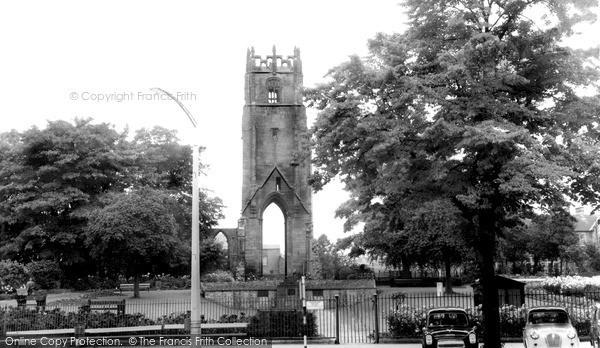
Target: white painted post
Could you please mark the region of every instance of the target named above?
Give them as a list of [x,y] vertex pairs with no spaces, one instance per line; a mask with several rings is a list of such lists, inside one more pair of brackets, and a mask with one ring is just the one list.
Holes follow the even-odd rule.
[[302,276],[301,279],[300,290],[300,294],[302,302],[303,312],[303,322],[304,334],[303,338],[304,342],[304,348],[307,348],[307,314],[306,299],[305,280],[305,276]]

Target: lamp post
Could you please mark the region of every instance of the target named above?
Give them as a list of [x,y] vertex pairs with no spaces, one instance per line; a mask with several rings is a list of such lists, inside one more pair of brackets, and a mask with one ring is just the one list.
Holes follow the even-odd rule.
[[[199,339],[201,335],[200,297],[201,293],[200,288],[200,247],[199,224],[199,189],[198,185],[199,167],[199,145],[192,145],[193,151],[193,165],[192,198],[192,232],[191,241],[192,245],[191,256],[191,306],[190,329],[191,347],[199,346]],[[188,117],[195,129],[197,129],[197,123],[193,116],[181,102],[174,96],[170,93],[160,88],[152,88],[153,91],[167,95],[178,104]]]

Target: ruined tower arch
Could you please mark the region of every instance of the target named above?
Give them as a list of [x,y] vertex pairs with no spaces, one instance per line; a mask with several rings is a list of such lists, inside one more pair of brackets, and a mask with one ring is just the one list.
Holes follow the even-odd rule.
[[227,256],[228,261],[228,265],[230,269],[234,268],[238,261],[240,261],[240,244],[238,236],[238,229],[234,228],[214,228],[209,231],[209,237],[216,240],[218,235],[223,235],[227,242],[227,250],[224,250]]
[[225,234],[221,231],[219,231],[214,237],[215,242],[221,244],[224,250],[229,249],[229,239],[226,234]]
[[247,270],[262,276],[262,220],[264,210],[272,203],[277,204],[283,213],[285,222],[285,276],[299,275],[307,272],[310,246],[310,226],[312,226],[311,205],[311,192],[308,183],[308,177],[310,173],[310,154],[304,147],[308,132],[306,114],[302,98],[302,68],[299,49],[294,49],[294,55],[286,57],[278,54],[273,46],[273,53],[265,58],[254,54],[254,49],[248,50],[245,86],[245,103],[242,122],[243,159],[242,215],[238,227],[238,234],[242,241],[243,255]]
[[274,203],[279,207],[285,217],[288,212],[290,211],[290,207],[283,196],[280,192],[270,192],[264,199],[261,206],[260,211],[261,220],[264,213],[268,206]]
[[287,260],[289,260],[287,252],[290,248],[288,218],[290,209],[287,203],[280,193],[274,192],[266,197],[259,211],[259,217],[262,242],[261,259],[262,259],[260,273],[264,275],[284,275],[287,268]]

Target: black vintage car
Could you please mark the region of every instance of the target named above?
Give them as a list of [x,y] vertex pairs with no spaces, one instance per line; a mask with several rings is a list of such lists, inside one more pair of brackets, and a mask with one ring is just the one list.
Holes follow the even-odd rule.
[[436,308],[428,311],[426,321],[426,325],[422,331],[422,345],[424,348],[441,347],[453,347],[478,348],[478,339],[475,326],[470,325],[469,319],[465,310],[461,308]]

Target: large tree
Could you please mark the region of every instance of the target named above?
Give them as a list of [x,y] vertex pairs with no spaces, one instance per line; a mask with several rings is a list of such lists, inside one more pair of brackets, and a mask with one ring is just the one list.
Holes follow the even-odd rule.
[[146,187],[108,196],[106,206],[93,211],[86,230],[85,245],[90,251],[92,258],[111,273],[123,274],[134,279],[134,297],[139,297],[139,280],[141,275],[147,273],[160,273],[180,263],[187,256],[178,237],[178,228],[174,216],[168,207],[172,204],[172,197],[162,191]]
[[574,228],[575,218],[565,211],[558,211],[551,214],[536,215],[527,224],[524,231],[525,242],[527,246],[527,251],[532,257],[534,262],[533,269],[534,273],[539,270],[539,263],[542,259],[551,261],[551,265],[550,272],[554,271],[554,263],[558,258],[565,259],[565,251],[570,247],[578,245],[579,239],[575,232]]
[[[179,226],[179,238],[188,246],[191,241],[191,219],[190,208],[192,204],[191,188],[192,164],[192,150],[189,146],[180,144],[176,131],[156,126],[151,129],[143,128],[137,131],[129,146],[129,151],[134,157],[132,168],[128,168],[129,172],[128,179],[131,187],[149,187],[169,192],[174,199],[173,204],[170,208]],[[199,205],[200,212],[199,217],[200,231],[202,238],[203,247],[212,248],[212,242],[206,239],[210,230],[222,216],[223,203],[219,198],[210,196],[205,190],[200,190]],[[200,164],[202,170],[204,165]]]
[[[71,281],[93,275],[99,270],[84,243],[90,212],[105,206],[107,197],[113,194],[147,187],[155,189],[171,197],[166,207],[176,220],[178,237],[186,248],[189,244],[191,227],[191,176],[192,170],[191,147],[179,144],[175,131],[157,127],[139,130],[131,141],[127,131],[119,132],[110,124],[94,124],[91,119],[76,119],[73,123],[65,121],[52,121],[43,129],[33,127],[23,132],[12,131],[0,134],[0,259],[11,259],[26,263],[31,261],[50,260],[57,262]],[[204,235],[221,216],[222,202],[202,191],[200,195],[200,228]],[[182,271],[189,267],[188,261],[176,269]]]
[[354,264],[349,256],[345,255],[341,249],[336,244],[331,242],[325,234],[323,234],[316,239],[313,239],[312,245],[312,249],[314,256],[315,265],[314,266],[317,279],[340,279],[343,270],[351,268]]
[[98,203],[101,196],[107,192],[123,190],[122,173],[128,162],[123,150],[126,134],[118,132],[108,124],[91,124],[90,120],[76,119],[74,124],[63,121],[50,121],[45,129],[32,128],[22,133],[13,131],[2,135],[3,150],[0,159],[0,257],[26,262],[44,259],[60,261],[64,269],[76,278],[94,270],[88,252],[84,249],[82,232],[87,220],[87,210]]
[[412,255],[415,259],[437,268],[441,266],[445,269],[445,293],[453,293],[452,284],[452,265],[460,265],[467,259],[466,255],[470,251],[466,241],[466,232],[467,223],[462,217],[460,211],[447,200],[433,200],[413,209],[414,213],[407,221],[402,233],[406,235],[406,242],[399,251],[403,253]]
[[[450,200],[467,222],[470,238],[480,263],[486,346],[500,347],[497,294],[494,273],[496,243],[503,230],[518,224],[537,210],[553,211],[567,207],[567,197],[596,205],[600,196],[599,130],[598,115],[600,104],[597,91],[590,97],[581,96],[581,88],[593,86],[599,75],[586,52],[575,51],[564,44],[578,22],[595,18],[588,10],[594,1],[531,0],[526,1],[483,0],[405,0],[411,26],[404,34],[379,34],[368,43],[373,56],[365,59],[355,57],[330,71],[330,81],[307,93],[312,105],[322,109],[313,128],[316,171],[311,183],[318,189],[334,176],[339,175],[352,196],[339,214],[352,222],[365,221],[364,234],[383,243],[402,232],[412,208],[425,201],[442,198]],[[545,20],[532,21],[531,15]]]

